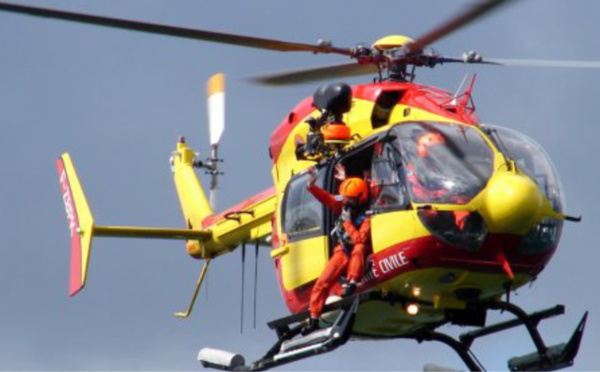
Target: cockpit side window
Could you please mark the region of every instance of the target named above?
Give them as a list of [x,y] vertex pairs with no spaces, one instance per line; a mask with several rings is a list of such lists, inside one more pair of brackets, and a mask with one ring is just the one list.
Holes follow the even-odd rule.
[[[292,178],[286,189],[284,197],[282,213],[282,226],[283,232],[287,234],[290,241],[298,240],[321,235],[323,234],[324,217],[323,206],[307,189],[308,173],[304,173]],[[317,185],[323,187],[327,169],[323,168],[317,171]]]
[[401,160],[400,153],[395,143],[391,141],[377,143],[374,147],[371,173],[372,177],[371,181],[372,203],[374,210],[395,210],[404,209],[407,204],[407,199],[405,196],[400,176],[401,174]]

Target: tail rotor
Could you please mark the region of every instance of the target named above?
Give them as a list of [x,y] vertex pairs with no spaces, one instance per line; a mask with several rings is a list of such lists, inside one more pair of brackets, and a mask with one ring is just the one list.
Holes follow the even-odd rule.
[[208,123],[209,134],[211,149],[211,153],[207,161],[203,166],[211,176],[210,187],[210,194],[209,199],[211,205],[214,211],[217,203],[218,183],[218,176],[224,174],[218,171],[218,163],[223,162],[218,156],[219,143],[225,127],[225,74],[219,73],[214,75],[208,80],[207,87]]

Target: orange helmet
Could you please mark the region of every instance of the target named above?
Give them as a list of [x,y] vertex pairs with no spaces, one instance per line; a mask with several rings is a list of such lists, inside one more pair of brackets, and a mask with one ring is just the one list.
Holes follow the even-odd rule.
[[440,144],[444,144],[445,140],[443,136],[439,133],[435,132],[428,132],[419,137],[417,141],[417,152],[419,156],[423,158],[429,156],[429,149],[434,146]]
[[359,203],[365,203],[368,199],[368,186],[366,182],[362,178],[356,177],[349,177],[342,182],[339,188],[339,193],[345,198],[357,198]]

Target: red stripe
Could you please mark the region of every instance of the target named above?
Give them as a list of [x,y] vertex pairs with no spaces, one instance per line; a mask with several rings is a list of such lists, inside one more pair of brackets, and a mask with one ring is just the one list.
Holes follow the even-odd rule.
[[[506,274],[504,269],[494,256],[498,246],[501,245],[514,274],[524,274],[534,277],[540,273],[553,255],[555,249],[537,254],[531,255],[523,255],[518,253],[516,249],[522,237],[517,235],[499,234],[489,234],[481,250],[475,251],[470,251],[446,245],[431,235],[392,246],[369,257],[372,262],[371,271],[364,276],[370,280],[359,286],[360,292],[377,286],[391,279],[411,271],[433,268],[442,268],[464,270],[474,273]],[[276,264],[277,276],[283,298],[291,312],[295,313],[308,309],[309,298],[313,282],[292,291],[286,291],[283,286],[280,270],[280,263],[278,258]]]
[[313,106],[313,101],[312,97],[307,97],[300,102],[286,117],[272,134],[270,144],[270,153],[274,163],[276,163],[280,155],[282,148],[291,132],[294,128],[306,118],[309,114],[315,110]]

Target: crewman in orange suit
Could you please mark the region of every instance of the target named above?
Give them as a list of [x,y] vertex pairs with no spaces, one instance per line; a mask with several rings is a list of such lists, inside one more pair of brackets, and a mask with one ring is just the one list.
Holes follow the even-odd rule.
[[365,260],[367,249],[370,244],[370,232],[371,226],[370,217],[366,215],[369,197],[367,184],[362,178],[356,177],[346,178],[339,187],[340,196],[335,196],[315,185],[316,178],[312,172],[308,185],[308,190],[322,203],[331,209],[338,218],[335,230],[336,243],[333,254],[326,267],[313,287],[310,302],[310,322],[304,329],[302,333],[307,334],[318,328],[319,318],[330,291],[347,268],[347,284],[343,292],[343,296],[351,295],[356,289],[357,284],[361,279],[365,270]]
[[[407,164],[407,180],[413,194],[421,201],[442,198],[448,194],[449,190],[441,186],[430,187],[424,186],[419,180],[415,167],[411,164]],[[446,141],[440,133],[434,132],[428,132],[421,135],[417,140],[417,154],[421,162],[426,162],[431,156],[431,152],[438,150],[446,146]],[[459,230],[463,230],[466,220],[470,213],[467,211],[453,211],[454,215],[455,223]],[[448,200],[447,202],[459,204],[463,204],[463,201],[459,196],[453,200]],[[436,213],[434,210],[429,213]]]

